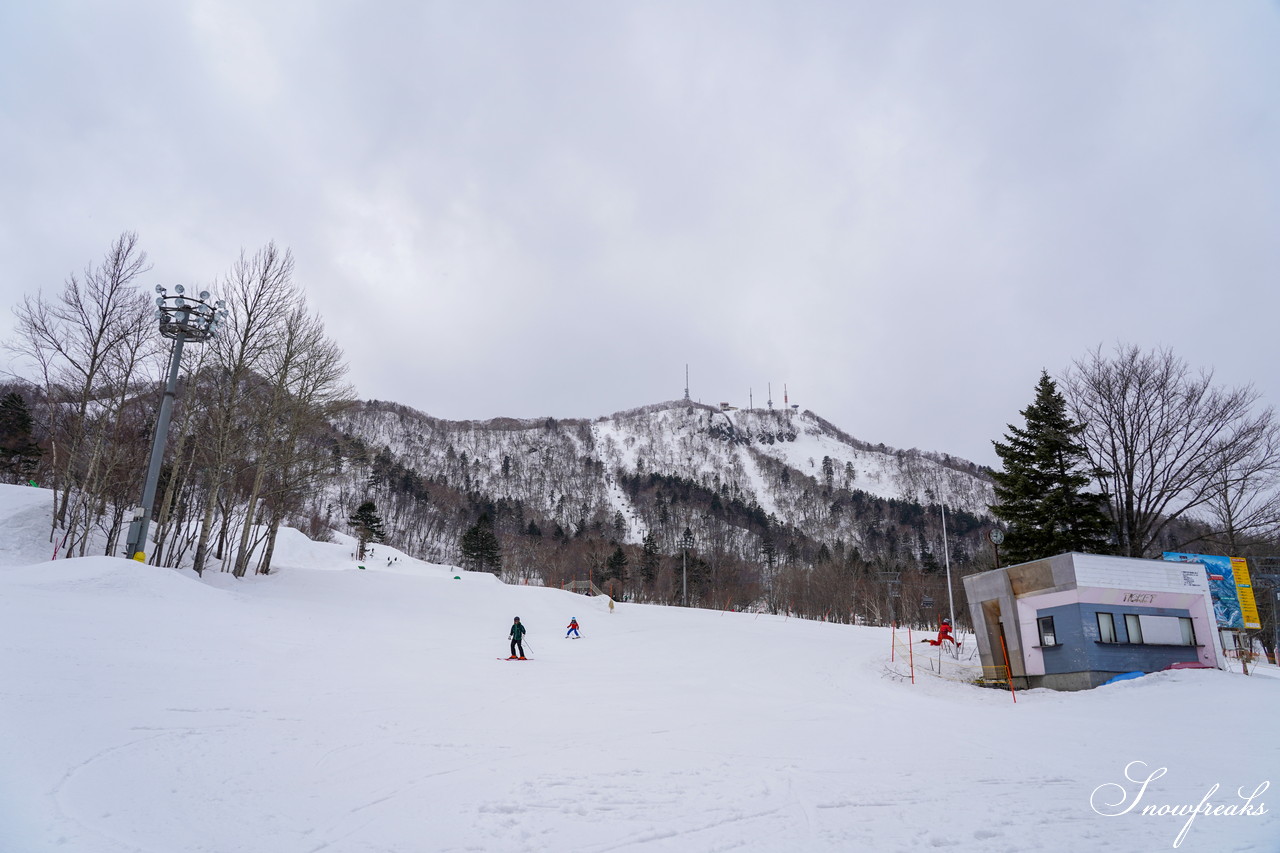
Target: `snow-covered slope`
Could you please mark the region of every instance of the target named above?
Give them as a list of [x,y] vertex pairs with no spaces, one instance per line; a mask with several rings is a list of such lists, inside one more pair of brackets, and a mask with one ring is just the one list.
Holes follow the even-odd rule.
[[[0,577],[0,850],[22,853],[420,853],[426,851],[957,851],[1171,850],[1188,818],[1141,814],[1142,806],[1241,805],[1237,794],[1276,780],[1280,742],[1248,715],[1280,703],[1280,682],[1270,666],[1257,678],[1215,671],[1163,673],[1083,693],[1007,693],[921,677],[915,685],[885,676],[888,631],[745,614],[621,604],[612,614],[604,601],[423,564],[381,547],[361,571],[350,559],[349,543],[312,543],[294,534],[280,539],[280,574],[236,581],[100,557],[22,565],[5,552]],[[1273,788],[1254,799],[1266,815],[1198,816],[1182,838],[1180,851],[1275,853],[1280,832]],[[41,490],[0,486],[0,540],[38,542],[42,531],[25,514],[49,500]],[[507,629],[516,614],[529,626],[530,662],[505,662]],[[1139,786],[1124,777],[1164,770],[1125,814]],[[564,625],[576,615],[583,639],[564,639]]]

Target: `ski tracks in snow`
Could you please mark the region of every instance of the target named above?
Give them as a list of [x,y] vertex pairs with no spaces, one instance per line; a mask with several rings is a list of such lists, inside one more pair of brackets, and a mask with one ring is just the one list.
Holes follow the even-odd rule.
[[[583,780],[562,773],[533,779],[528,789],[513,791],[511,801],[485,803],[477,810],[477,832],[505,849],[507,845],[527,845],[540,849],[554,849],[564,837],[565,818],[574,819],[574,849],[590,853],[660,849],[728,850],[758,846],[760,839],[796,832],[795,810],[786,790],[766,790],[761,798],[751,798],[755,807],[742,808],[742,780],[735,779],[726,764],[723,768],[662,771],[624,770]],[[708,805],[706,791],[717,789],[725,791]],[[800,826],[800,837],[807,835]]]

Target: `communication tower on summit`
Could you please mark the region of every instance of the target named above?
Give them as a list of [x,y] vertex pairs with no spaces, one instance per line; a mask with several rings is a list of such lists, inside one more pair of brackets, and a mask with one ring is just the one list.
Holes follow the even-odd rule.
[[684,401],[690,401],[689,380],[689,371],[688,364],[686,364],[686,383],[684,393]]
[[771,382],[767,386],[768,390],[768,394],[767,405],[769,410],[773,410],[773,402],[771,396]]

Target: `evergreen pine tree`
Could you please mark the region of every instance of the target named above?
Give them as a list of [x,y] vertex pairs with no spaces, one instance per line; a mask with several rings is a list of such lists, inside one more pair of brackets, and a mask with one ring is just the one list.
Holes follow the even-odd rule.
[[625,581],[626,567],[629,561],[621,546],[617,546],[611,556],[607,559],[606,563],[607,577],[621,581]]
[[698,601],[704,598],[709,593],[711,578],[711,568],[709,563],[703,558],[691,555],[688,559],[687,572],[690,601]]
[[1048,375],[1042,371],[1034,402],[1021,412],[1026,422],[1023,429],[1010,425],[1004,442],[992,442],[1004,468],[994,474],[997,503],[991,506],[992,512],[1010,526],[1002,549],[1010,562],[1024,562],[1067,552],[1105,553],[1109,551],[1107,506],[1105,496],[1083,491],[1093,479],[1084,469],[1086,454],[1079,437],[1085,427],[1068,417],[1066,401]]
[[642,546],[642,553],[638,569],[641,580],[646,587],[652,585],[656,579],[661,559],[654,531],[649,531],[644,538]]
[[762,535],[761,544],[761,549],[765,559],[766,567],[771,575],[777,561],[777,547],[771,531],[767,529]]
[[502,565],[502,557],[500,545],[493,528],[492,522],[488,514],[482,514],[478,521],[462,535],[460,542],[460,548],[465,566],[472,571],[488,571],[494,574],[500,574]]
[[0,399],[0,468],[5,482],[22,483],[32,476],[42,452],[32,436],[33,419],[23,397],[16,392],[10,392]]
[[350,518],[348,523],[356,530],[358,541],[357,560],[365,560],[367,545],[371,542],[379,542],[384,540],[386,535],[381,518],[376,509],[375,503],[371,501],[365,501],[358,508],[355,514]]
[[942,568],[935,553],[926,540],[924,535],[923,530],[917,530],[917,544],[920,554],[920,563],[921,571],[927,574],[932,574],[937,572]]

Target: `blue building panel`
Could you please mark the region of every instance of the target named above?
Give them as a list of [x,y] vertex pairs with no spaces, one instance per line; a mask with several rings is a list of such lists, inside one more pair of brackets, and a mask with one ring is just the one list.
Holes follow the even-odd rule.
[[[1042,647],[1046,675],[1092,671],[1101,672],[1160,671],[1177,662],[1197,662],[1198,646],[1130,644],[1124,617],[1128,614],[1179,617],[1190,617],[1190,611],[1166,608],[1076,603],[1037,610],[1037,617],[1053,616],[1058,646]],[[1110,613],[1115,617],[1116,643],[1101,643],[1097,617],[1098,612]]]
[[1046,674],[1058,674],[1084,671],[1090,669],[1079,604],[1071,604],[1037,610],[1036,619],[1047,616],[1053,617],[1057,642],[1055,646],[1040,647],[1043,653]]

